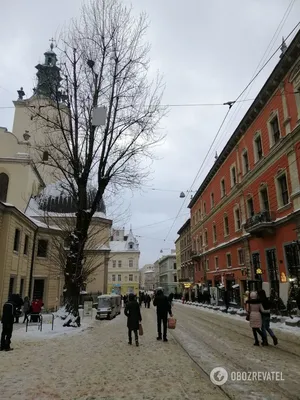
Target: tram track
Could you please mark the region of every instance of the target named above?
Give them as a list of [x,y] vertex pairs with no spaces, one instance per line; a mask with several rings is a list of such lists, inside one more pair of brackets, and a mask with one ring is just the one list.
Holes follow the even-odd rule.
[[[210,378],[210,371],[217,366],[224,366],[229,371],[233,370],[238,371],[245,371],[245,360],[247,370],[254,371],[265,369],[260,364],[259,359],[255,358],[266,354],[254,352],[251,344],[247,350],[244,345],[245,339],[250,339],[252,335],[241,333],[224,323],[223,319],[218,323],[206,318],[196,310],[183,308],[179,306],[174,314],[178,315],[179,319],[177,323],[177,329],[171,334],[176,341],[189,357],[209,380]],[[256,381],[239,384],[229,382],[223,386],[217,386],[219,392],[222,392],[228,399],[238,399],[242,398],[253,399],[282,399],[293,400],[300,399],[298,392],[291,392],[295,389],[293,386],[290,392],[288,383],[271,382],[267,381],[262,382]],[[298,359],[299,355],[291,352],[288,358],[284,350],[286,366],[283,366],[283,370],[287,372],[287,368],[295,363],[294,357],[297,356],[297,364],[299,365]],[[276,360],[271,360],[273,355],[269,353],[265,360],[261,360],[263,365],[271,365],[276,371]],[[233,354],[235,338],[238,343],[242,344],[235,352],[241,355],[239,359]],[[222,334],[227,337],[223,340],[219,340]],[[244,357],[245,349],[248,354]],[[276,354],[278,357],[278,349],[276,349]],[[185,343],[188,339],[188,345]]]

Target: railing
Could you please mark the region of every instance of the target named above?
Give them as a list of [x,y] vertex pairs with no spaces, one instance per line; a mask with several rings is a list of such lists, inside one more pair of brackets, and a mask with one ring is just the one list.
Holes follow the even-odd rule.
[[245,225],[244,227],[246,230],[253,227],[257,225],[268,223],[269,223],[275,220],[275,213],[271,211],[262,211],[254,215],[247,220]]
[[[43,316],[40,312],[40,314],[34,314],[38,316],[38,320],[37,324],[38,330],[42,332],[43,326]],[[29,314],[27,319],[26,322],[26,333],[28,330],[28,326],[31,322],[31,315]],[[54,321],[55,317],[53,313],[52,312],[51,324],[51,328],[52,332],[54,328]]]

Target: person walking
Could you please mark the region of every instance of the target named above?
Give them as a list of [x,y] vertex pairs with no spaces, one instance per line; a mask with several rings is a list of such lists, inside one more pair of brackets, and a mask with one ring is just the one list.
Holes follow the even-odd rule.
[[262,302],[258,299],[258,295],[257,292],[252,291],[250,294],[249,298],[246,303],[246,309],[248,313],[249,318],[250,326],[252,329],[253,335],[255,340],[254,344],[255,346],[259,346],[258,334],[262,337],[263,343],[264,344],[265,344],[266,338],[263,334],[261,329],[262,325],[262,319],[261,312],[263,309],[261,303]]
[[261,313],[262,317],[262,331],[264,338],[265,336],[265,341],[262,342],[262,345],[268,345],[267,336],[267,332],[269,333],[272,338],[273,342],[275,346],[278,344],[278,340],[274,333],[270,327],[270,314],[271,304],[269,299],[267,298],[266,293],[263,289],[258,292],[259,301],[260,299],[262,307]]
[[9,351],[13,350],[10,346],[13,329],[13,325],[15,320],[16,312],[16,306],[11,297],[10,297],[8,301],[3,305],[3,309],[1,323],[2,321],[2,327],[1,342],[0,351]]
[[157,318],[157,325],[158,335],[157,340],[162,340],[162,337],[161,326],[163,323],[163,341],[166,342],[168,341],[167,336],[167,323],[168,313],[172,318],[172,314],[171,305],[167,296],[164,295],[162,290],[158,290],[154,299],[153,304],[156,308]]
[[147,296],[147,301],[146,299],[147,303],[147,308],[150,308],[151,301],[151,297],[148,293]]
[[25,297],[24,299],[24,303],[23,308],[24,318],[23,323],[25,323],[28,319],[29,313],[30,315],[31,306],[30,302],[29,297]]
[[129,293],[129,300],[126,304],[125,308],[124,313],[127,318],[128,338],[129,339],[128,344],[132,346],[132,330],[134,333],[136,346],[139,346],[138,333],[139,329],[139,325],[142,320],[139,303],[137,301],[133,293]]

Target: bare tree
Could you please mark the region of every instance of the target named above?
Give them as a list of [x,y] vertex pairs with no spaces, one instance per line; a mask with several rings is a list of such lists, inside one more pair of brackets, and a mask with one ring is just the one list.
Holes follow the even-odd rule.
[[[70,249],[67,253],[64,273],[67,304],[74,314],[78,316],[78,301],[80,290],[84,286],[83,261],[91,220],[108,187],[120,192],[123,188],[139,187],[148,176],[149,170],[146,160],[153,161],[154,154],[153,149],[163,140],[163,134],[158,128],[159,123],[166,110],[160,103],[163,91],[162,79],[157,75],[153,81],[149,81],[149,45],[144,39],[148,24],[146,15],[142,14],[137,18],[133,17],[132,10],[126,7],[118,0],[91,0],[83,6],[80,19],[73,21],[60,39],[58,48],[60,64],[60,72],[54,65],[56,60],[49,58],[49,64],[55,68],[45,77],[41,78],[36,91],[36,104],[30,108],[30,112],[37,125],[37,129],[43,129],[44,141],[35,144],[45,168],[51,168],[51,174],[62,181],[76,203],[76,219],[73,231],[70,234]],[[93,126],[93,110],[100,106],[106,106],[106,125],[99,127]],[[89,196],[93,187],[93,197]]]

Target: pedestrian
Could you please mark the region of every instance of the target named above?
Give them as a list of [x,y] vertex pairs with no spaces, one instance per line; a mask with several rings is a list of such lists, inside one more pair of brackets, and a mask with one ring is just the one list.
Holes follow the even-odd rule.
[[260,299],[262,307],[261,313],[262,317],[262,331],[264,338],[265,336],[265,341],[262,342],[262,345],[268,345],[267,336],[267,332],[269,333],[272,338],[274,345],[278,345],[278,340],[274,333],[270,327],[270,314],[271,304],[269,299],[267,298],[266,293],[263,289],[258,292],[259,301]]
[[224,290],[224,294],[223,298],[226,309],[226,314],[228,311],[228,310],[230,303],[229,292],[226,290]]
[[147,294],[147,308],[150,308],[151,300],[151,298],[149,294]]
[[168,297],[168,299],[170,303],[170,304],[172,308],[173,297],[174,299],[174,294],[171,292]]
[[164,295],[162,290],[158,290],[154,299],[153,304],[156,308],[157,318],[157,325],[158,335],[157,340],[162,340],[161,324],[163,324],[163,341],[166,342],[168,341],[167,336],[167,323],[168,313],[172,318],[172,312],[170,303],[167,296]]
[[142,319],[140,309],[140,307],[133,293],[129,293],[129,300],[126,305],[124,312],[125,316],[127,317],[128,339],[129,339],[128,344],[132,346],[132,330],[134,333],[136,346],[139,346],[138,334],[139,328],[139,324],[141,323]]
[[28,315],[30,314],[31,308],[29,297],[26,296],[24,299],[24,303],[23,308],[24,318],[23,323],[25,323],[28,319]]
[[2,326],[1,343],[0,347],[0,351],[10,351],[14,349],[10,347],[12,334],[13,330],[13,325],[15,320],[16,312],[16,306],[14,302],[12,301],[12,297],[10,296],[9,300],[3,305],[2,320],[1,318]]
[[252,291],[250,294],[250,298],[247,300],[246,304],[248,315],[248,317],[255,341],[254,344],[255,346],[259,346],[258,334],[260,335],[262,339],[264,344],[265,344],[266,338],[263,334],[261,329],[262,325],[262,319],[261,312],[263,309],[261,303],[262,302],[258,299],[258,295],[257,292]]

